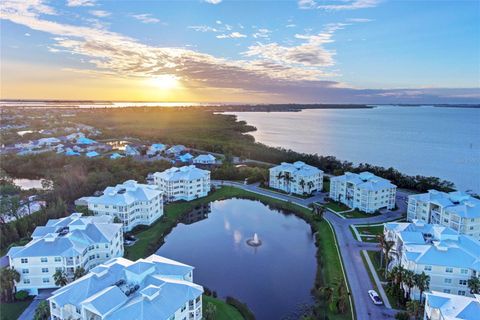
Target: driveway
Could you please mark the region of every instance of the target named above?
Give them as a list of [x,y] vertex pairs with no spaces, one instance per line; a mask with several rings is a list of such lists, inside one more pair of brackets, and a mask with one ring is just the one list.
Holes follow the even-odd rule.
[[[324,216],[331,224],[335,232],[339,248],[350,287],[351,292],[354,303],[355,311],[357,320],[383,319],[393,319],[397,311],[383,306],[374,305],[366,292],[374,288],[362,259],[361,254],[361,250],[379,250],[376,243],[361,242],[355,239],[350,230],[349,226],[353,224],[369,224],[380,223],[400,218],[402,216],[402,212],[406,212],[406,193],[399,191],[397,194],[397,211],[388,211],[381,215],[372,217],[355,219],[344,219],[331,212],[326,211]],[[252,192],[280,199],[305,206],[314,202],[324,202],[324,198],[325,194],[318,194],[313,197],[306,199],[299,198],[284,194],[275,192],[261,188],[257,185],[246,185],[241,183],[228,181],[211,181],[216,185],[226,185],[238,187]]]
[[52,292],[56,290],[57,289],[42,289],[44,290],[39,290],[39,294],[35,297],[31,304],[25,309],[18,319],[19,320],[32,320],[34,319],[35,311],[38,305],[41,301],[45,300],[51,296]]

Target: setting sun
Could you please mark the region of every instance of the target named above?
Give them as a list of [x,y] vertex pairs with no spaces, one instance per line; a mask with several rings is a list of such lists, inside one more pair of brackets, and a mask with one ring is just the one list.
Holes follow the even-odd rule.
[[179,87],[179,79],[177,76],[169,74],[164,74],[166,75],[160,75],[153,78],[148,79],[147,82],[152,86],[154,86],[161,89],[173,89]]

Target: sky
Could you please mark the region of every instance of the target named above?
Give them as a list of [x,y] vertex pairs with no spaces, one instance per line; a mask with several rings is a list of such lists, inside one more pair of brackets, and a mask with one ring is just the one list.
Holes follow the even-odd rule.
[[190,1],[128,1],[72,0],[58,1],[36,0],[2,0],[0,7],[1,78],[0,99],[35,99],[247,103],[480,103],[480,0],[432,1],[342,0],[258,1],[202,0]]

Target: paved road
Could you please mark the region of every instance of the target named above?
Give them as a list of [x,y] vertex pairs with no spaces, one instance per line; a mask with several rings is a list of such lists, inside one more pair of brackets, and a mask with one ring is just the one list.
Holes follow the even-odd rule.
[[[384,319],[392,319],[396,313],[394,309],[389,309],[384,306],[380,306],[374,305],[368,296],[367,291],[374,288],[361,257],[361,250],[379,250],[377,244],[373,243],[360,242],[354,238],[349,226],[352,224],[368,224],[379,223],[400,218],[406,210],[405,193],[401,191],[397,192],[397,205],[399,210],[393,212],[389,211],[379,216],[375,216],[370,218],[348,219],[344,219],[333,213],[328,211],[325,213],[325,217],[331,224],[335,231],[346,274],[348,279],[352,296],[354,301],[356,317],[357,320]],[[212,181],[217,185],[228,185],[237,187],[260,194],[274,197],[304,206],[314,202],[323,202],[325,194],[318,194],[313,197],[306,199],[299,198],[283,194],[260,188],[256,185],[247,185],[235,182],[225,181]]]
[[32,302],[24,311],[17,320],[32,320],[34,319],[35,311],[38,305],[41,301],[45,300],[50,297],[52,292],[56,290],[57,289],[45,289],[40,291],[38,295],[36,296]]

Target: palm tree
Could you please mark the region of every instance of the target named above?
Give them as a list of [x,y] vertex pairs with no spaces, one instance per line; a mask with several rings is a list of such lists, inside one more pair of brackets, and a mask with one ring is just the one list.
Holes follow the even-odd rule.
[[48,320],[50,317],[50,311],[49,304],[48,302],[44,300],[39,303],[35,311],[34,318],[34,320]]
[[334,294],[334,289],[331,287],[323,287],[319,290],[322,292],[326,303],[329,304],[333,302]]
[[385,265],[384,277],[386,278],[387,274],[388,264],[390,259],[389,254],[394,245],[394,242],[392,241],[385,241],[385,237],[381,235],[377,238],[379,238],[379,243],[381,247],[381,250],[384,255]]
[[84,276],[86,273],[85,269],[82,267],[77,267],[74,272],[74,275],[73,280],[76,280]]
[[19,282],[20,280],[20,274],[15,269],[11,268],[2,268],[0,271],[0,285],[1,289],[2,297],[5,301],[13,301],[14,295],[15,282]]
[[288,187],[288,191],[290,192],[290,186],[291,182],[294,182],[294,179],[289,172],[285,172],[283,178],[285,182]]
[[472,276],[468,281],[468,288],[470,289],[470,293],[473,294],[479,294],[480,292],[480,278],[478,277]]
[[208,302],[206,307],[204,311],[204,318],[207,320],[212,320],[216,319],[216,314],[217,310],[216,306],[212,303],[210,302]]
[[417,288],[419,289],[420,293],[420,304],[422,304],[422,300],[423,292],[429,289],[430,277],[423,272],[420,274],[416,274],[414,278],[414,281]]
[[55,282],[55,285],[62,287],[68,284],[68,279],[66,273],[62,270],[58,270],[54,273],[53,277]]
[[419,301],[415,300],[410,300],[412,301],[408,301],[406,305],[407,309],[407,310],[411,316],[414,316],[414,319],[418,319],[418,317],[420,309],[420,305]]
[[380,247],[382,250],[381,250],[380,267],[381,268],[383,267],[383,249],[385,245],[386,241],[385,235],[382,232],[380,235],[379,233],[376,237]]
[[404,285],[408,287],[408,297],[410,300],[411,292],[412,288],[416,285],[415,284],[414,278],[415,274],[413,271],[409,270],[405,270],[405,271],[403,279]]
[[307,185],[308,187],[309,193],[310,195],[312,191],[311,191],[314,186],[315,186],[313,182],[314,181],[308,181]]
[[302,194],[305,193],[305,187],[306,183],[304,179],[302,177],[301,180],[300,179],[299,184],[302,188]]
[[277,180],[279,181],[283,179],[284,177],[283,172],[279,172],[276,176]]

